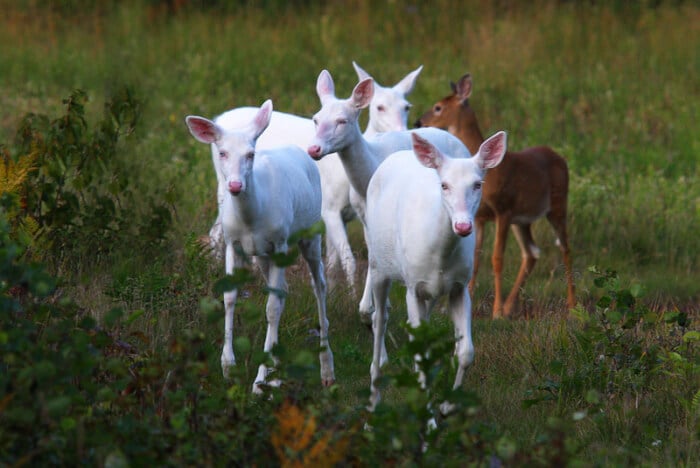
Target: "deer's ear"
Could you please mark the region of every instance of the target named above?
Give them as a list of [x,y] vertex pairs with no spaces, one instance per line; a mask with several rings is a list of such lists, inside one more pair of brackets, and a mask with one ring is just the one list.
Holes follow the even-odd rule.
[[328,97],[332,97],[335,95],[334,84],[331,74],[325,69],[321,71],[317,80],[316,89],[318,95],[321,101]]
[[194,137],[196,139],[201,142],[210,144],[220,139],[222,135],[222,130],[215,123],[208,119],[197,116],[186,116],[186,124],[190,132]]
[[471,75],[467,73],[462,77],[456,85],[453,84],[453,91],[461,100],[465,100],[469,98],[471,94],[472,86],[472,80]]
[[482,143],[476,156],[477,162],[482,169],[490,169],[497,166],[502,160],[505,154],[507,146],[507,134],[503,131],[499,131]]
[[261,106],[253,120],[252,125],[252,129],[254,134],[254,138],[257,139],[264,131],[268,126],[270,122],[272,114],[273,108],[272,101],[268,98]]
[[353,66],[355,69],[358,76],[358,79],[361,81],[372,77],[354,61],[353,62]]
[[354,106],[358,109],[366,108],[370,103],[374,94],[374,81],[372,78],[368,78],[361,81],[355,87],[351,99]]
[[411,93],[415,86],[416,81],[421,71],[422,71],[423,65],[421,65],[415,70],[411,72],[407,75],[398,83],[393,88],[405,96]]
[[430,142],[414,132],[411,133],[413,145],[413,150],[419,162],[426,167],[434,169],[439,169],[443,162],[443,156]]

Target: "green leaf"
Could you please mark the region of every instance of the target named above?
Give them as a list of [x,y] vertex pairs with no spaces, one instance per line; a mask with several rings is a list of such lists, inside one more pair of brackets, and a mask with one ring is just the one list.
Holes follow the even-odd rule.
[[279,267],[287,267],[292,265],[295,263],[299,253],[297,248],[290,248],[287,253],[276,253],[269,256],[272,262]]
[[253,277],[251,273],[248,269],[241,268],[237,268],[232,275],[227,275],[217,281],[213,288],[214,294],[219,295],[239,288],[243,285],[252,281]]
[[590,389],[586,392],[585,399],[588,403],[590,403],[596,405],[600,403],[600,395],[598,391],[594,389]]
[[51,416],[56,418],[61,416],[67,412],[71,403],[71,399],[67,396],[59,396],[48,401],[46,405],[46,409]]
[[686,332],[683,336],[683,341],[687,343],[687,342],[700,341],[700,331],[688,331],[690,332]]
[[584,323],[590,322],[590,315],[588,311],[580,305],[578,305],[574,308],[569,310],[569,313],[571,317]]
[[134,322],[139,318],[144,315],[145,311],[143,309],[139,309],[135,311],[134,311],[130,314],[126,320],[126,325],[130,325]]
[[620,312],[616,310],[611,310],[606,313],[606,317],[609,322],[614,324],[619,323],[623,316],[624,315]]
[[106,327],[111,327],[115,325],[119,319],[121,319],[124,314],[123,308],[116,307],[107,312],[104,317],[104,322]]
[[238,353],[239,352],[245,354],[249,353],[251,348],[251,342],[249,338],[244,336],[241,336],[234,339],[234,347]]
[[637,284],[633,284],[630,288],[630,291],[631,295],[635,298],[641,298],[645,293],[644,287],[640,284],[636,283]]

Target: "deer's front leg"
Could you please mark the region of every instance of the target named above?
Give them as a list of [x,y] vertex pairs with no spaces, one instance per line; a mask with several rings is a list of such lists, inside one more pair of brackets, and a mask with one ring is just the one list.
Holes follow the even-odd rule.
[[[230,372],[230,368],[235,365],[235,358],[233,350],[233,334],[234,312],[235,304],[237,296],[237,288],[224,293],[225,325],[224,341],[221,360],[222,371],[224,378],[229,378]],[[225,272],[228,276],[232,274],[237,264],[237,259],[232,245],[227,244],[225,247]]]
[[[285,268],[277,266],[270,262],[267,278],[270,291],[268,297],[266,308],[267,328],[266,337],[264,347],[264,352],[271,353],[273,347],[278,341],[278,335],[280,319],[284,306],[287,289],[285,278]],[[253,393],[262,393],[259,383],[265,383],[271,370],[264,363],[259,366],[259,369],[253,387]],[[280,383],[276,381],[267,383],[274,385],[278,385]]]

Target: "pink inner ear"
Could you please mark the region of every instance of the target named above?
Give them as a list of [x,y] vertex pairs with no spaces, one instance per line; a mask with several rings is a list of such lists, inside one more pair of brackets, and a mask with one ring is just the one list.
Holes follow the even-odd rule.
[[216,141],[217,137],[217,133],[210,123],[204,120],[196,119],[191,119],[189,122],[190,127],[196,136],[200,139],[205,141],[209,143]]
[[374,93],[374,86],[373,79],[369,78],[361,81],[355,88],[353,93],[353,97],[355,104],[359,107],[365,107],[370,103]]
[[460,80],[457,86],[456,85],[456,90],[455,94],[458,94],[461,99],[466,99],[470,97],[472,86],[472,82],[470,74],[465,74]]
[[489,168],[495,166],[500,160],[506,149],[506,143],[505,134],[497,134],[497,135],[488,139],[480,149],[479,153],[483,162],[483,166]]
[[328,72],[324,70],[319,76],[317,84],[317,92],[319,97],[323,97],[334,94],[334,84],[331,76]]
[[415,134],[413,134],[413,146],[414,152],[422,164],[431,168],[439,168],[439,162],[435,148],[427,141]]
[[268,121],[270,113],[269,111],[269,107],[264,106],[260,108],[260,109],[255,118],[254,123],[257,131],[262,131],[260,130],[267,126]]

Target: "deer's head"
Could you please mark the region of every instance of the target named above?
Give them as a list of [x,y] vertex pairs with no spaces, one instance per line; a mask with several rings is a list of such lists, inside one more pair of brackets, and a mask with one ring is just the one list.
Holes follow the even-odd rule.
[[356,85],[351,96],[347,99],[336,98],[333,80],[329,72],[323,69],[318,78],[316,88],[321,104],[321,108],[313,117],[313,121],[316,128],[316,134],[312,143],[307,151],[310,156],[317,160],[328,154],[338,151],[347,146],[354,140],[361,137],[358,120],[361,110],[369,105],[373,96],[374,88],[373,78],[367,78]]
[[[391,87],[385,87],[378,84],[375,79],[374,88],[374,94],[369,107],[369,120],[366,135],[371,135],[382,132],[407,130],[408,116],[411,106],[406,97],[410,94],[423,67],[421,66],[411,72],[395,85]],[[353,61],[353,65],[360,81],[373,77]]]
[[460,138],[472,153],[476,152],[483,140],[475,114],[469,103],[472,89],[472,79],[470,74],[465,74],[456,84],[451,81],[452,94],[445,97],[437,102],[415,122],[415,127],[436,127],[450,132]]
[[272,115],[272,101],[267,99],[251,122],[243,128],[234,130],[224,129],[211,120],[197,116],[190,116],[186,117],[186,123],[191,134],[200,142],[211,144],[214,155],[214,163],[218,178],[224,185],[226,190],[235,196],[245,192],[250,182],[253,170],[256,140],[268,126]]
[[443,204],[450,218],[453,232],[458,236],[465,237],[472,233],[475,215],[480,203],[485,174],[487,170],[497,166],[502,160],[506,150],[507,142],[506,132],[500,131],[485,141],[480,147],[478,152],[472,158],[452,158],[442,153],[428,141],[416,134],[412,134],[414,152],[419,162],[425,166],[436,170],[439,180]]

